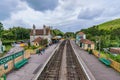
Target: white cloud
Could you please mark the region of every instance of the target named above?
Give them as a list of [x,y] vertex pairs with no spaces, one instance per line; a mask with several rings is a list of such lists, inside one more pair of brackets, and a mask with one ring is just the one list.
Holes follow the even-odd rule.
[[[6,19],[2,20],[2,22],[5,26],[7,28],[14,26],[22,26],[30,28],[32,28],[32,25],[35,24],[37,28],[42,28],[43,23],[44,24],[52,26],[55,28],[58,28],[66,32],[67,31],[76,31],[81,29],[84,28],[90,27],[90,26],[98,24],[108,20],[114,19],[120,17],[119,11],[120,12],[119,8],[120,6],[118,5],[116,5],[120,3],[120,1],[118,0],[109,2],[109,0],[101,0],[97,1],[93,0],[59,0],[57,6],[56,5],[54,9],[47,9],[43,11],[44,10],[37,10],[33,8],[28,5],[28,2],[23,1],[19,0],[18,0],[15,6],[14,10],[10,11],[10,17],[9,17]],[[40,7],[38,6],[36,5],[36,7]],[[34,2],[33,5],[35,6]],[[12,1],[14,0],[9,0]],[[13,7],[12,5],[11,7]]]

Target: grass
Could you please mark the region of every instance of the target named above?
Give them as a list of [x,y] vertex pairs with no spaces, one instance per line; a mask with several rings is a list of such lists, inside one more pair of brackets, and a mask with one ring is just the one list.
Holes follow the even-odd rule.
[[101,55],[100,53],[101,57],[107,58],[107,54],[105,53],[101,53]]
[[104,30],[108,30],[120,28],[120,19],[116,19],[114,20],[113,20],[103,23],[99,25],[98,25],[100,30],[103,29]]

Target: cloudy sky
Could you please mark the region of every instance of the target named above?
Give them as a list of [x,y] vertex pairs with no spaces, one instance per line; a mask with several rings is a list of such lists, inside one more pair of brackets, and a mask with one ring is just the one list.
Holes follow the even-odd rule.
[[22,26],[28,28],[32,28],[32,25],[35,24],[37,28],[42,28],[43,24],[50,25],[48,26],[53,26],[53,28],[57,28],[65,32],[68,31],[77,31],[81,29],[90,27],[94,25],[96,25],[109,20],[115,19],[120,17],[120,0],[1,0],[0,5],[0,23],[1,21],[4,25],[4,26],[6,29],[14,26]]

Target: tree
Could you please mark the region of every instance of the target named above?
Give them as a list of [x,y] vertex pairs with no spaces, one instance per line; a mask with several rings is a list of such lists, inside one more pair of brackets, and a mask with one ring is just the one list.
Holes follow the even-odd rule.
[[112,40],[116,39],[117,36],[120,40],[120,28],[118,28],[111,31],[111,38]]
[[29,39],[30,35],[30,29],[28,29],[21,27],[14,27],[12,28],[7,29],[9,30],[4,30],[2,33],[2,38],[5,40],[20,40]]
[[74,32],[66,32],[64,35],[65,38],[75,38],[75,36]]
[[55,30],[51,30],[52,35],[55,36],[63,36],[65,34],[63,32],[58,29],[53,29]]
[[4,29],[3,25],[0,21],[0,39],[2,35],[2,32]]

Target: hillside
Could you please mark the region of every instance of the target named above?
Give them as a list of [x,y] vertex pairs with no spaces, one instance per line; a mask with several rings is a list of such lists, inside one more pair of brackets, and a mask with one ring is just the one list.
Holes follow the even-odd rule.
[[116,19],[114,20],[113,20],[103,23],[97,26],[100,26],[98,28],[101,30],[108,30],[120,28],[120,19]]
[[[98,41],[98,37],[101,41],[101,48],[112,47],[118,47],[119,46],[120,48],[120,18],[118,19],[112,20],[98,25],[91,27],[87,29],[82,29],[81,31],[85,33],[87,37],[87,39],[89,39],[95,42],[96,42],[97,39]],[[79,31],[75,33],[81,32]]]

